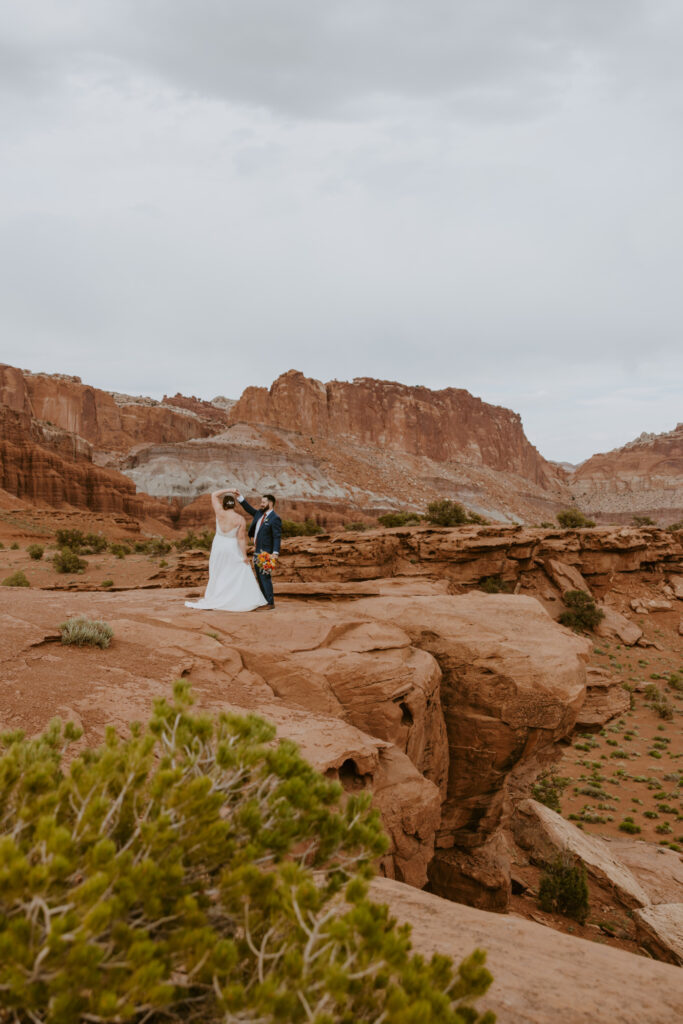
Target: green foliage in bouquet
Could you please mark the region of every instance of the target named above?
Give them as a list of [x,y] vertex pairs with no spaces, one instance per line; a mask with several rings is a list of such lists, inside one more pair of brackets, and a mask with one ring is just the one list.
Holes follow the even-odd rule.
[[194,715],[186,683],[177,683],[173,702],[158,701],[147,727],[137,725],[124,741],[111,728],[102,747],[82,752],[65,770],[61,758],[68,743],[79,735],[73,726],[56,722],[38,739],[11,732],[0,737],[0,988],[3,1018],[14,1023],[79,1024],[84,1021],[264,1024],[356,1024],[360,1021],[406,1024],[492,1024],[493,1014],[480,1014],[472,1004],[491,984],[479,950],[457,967],[444,955],[427,960],[410,952],[409,927],[398,927],[386,909],[366,898],[372,862],[387,846],[366,794],[353,794],[342,804],[340,787],[312,770],[289,740],[274,744],[274,728],[256,717]]

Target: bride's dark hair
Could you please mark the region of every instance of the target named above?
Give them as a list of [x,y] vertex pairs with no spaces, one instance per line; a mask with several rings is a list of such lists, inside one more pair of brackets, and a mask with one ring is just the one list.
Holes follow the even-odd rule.
[[222,506],[224,510],[233,509],[235,508],[235,498],[231,495],[225,495],[222,502]]

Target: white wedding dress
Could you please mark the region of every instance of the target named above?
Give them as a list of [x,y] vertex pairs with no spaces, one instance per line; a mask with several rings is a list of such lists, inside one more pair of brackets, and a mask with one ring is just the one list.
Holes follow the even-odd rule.
[[242,549],[237,539],[238,527],[226,533],[221,530],[217,522],[209,560],[209,578],[204,597],[196,602],[184,602],[190,608],[219,610],[237,612],[250,611],[267,603],[263,595],[251,568],[244,560]]

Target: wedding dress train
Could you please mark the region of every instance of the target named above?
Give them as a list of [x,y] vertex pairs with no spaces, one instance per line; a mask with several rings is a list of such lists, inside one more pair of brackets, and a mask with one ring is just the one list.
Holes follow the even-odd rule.
[[191,608],[220,610],[237,612],[250,611],[267,603],[261,591],[250,565],[245,563],[243,553],[237,538],[238,527],[224,534],[216,522],[216,531],[211,550],[209,562],[209,578],[204,597],[196,602],[185,602],[186,606]]

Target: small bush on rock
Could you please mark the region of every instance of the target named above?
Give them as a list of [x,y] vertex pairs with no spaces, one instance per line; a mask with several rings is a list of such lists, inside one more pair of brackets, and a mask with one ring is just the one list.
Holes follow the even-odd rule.
[[483,517],[466,509],[461,503],[448,500],[440,500],[429,504],[424,518],[433,525],[446,526],[455,526],[469,524],[485,524],[489,522]]
[[14,1024],[42,1021],[64,1024],[84,1022],[216,1024],[231,1021],[258,1024],[350,1024],[366,1020],[394,1024],[493,1024],[493,1013],[479,1014],[472,1004],[491,984],[482,952],[476,951],[458,967],[440,954],[427,960],[411,952],[408,926],[398,927],[385,908],[366,898],[372,861],[387,848],[367,794],[353,794],[342,804],[340,787],[312,770],[289,740],[274,744],[275,729],[256,717],[191,715],[187,687],[177,683],[174,702],[157,701],[151,721],[122,741],[111,727],[102,746],[78,756],[63,769],[62,753],[78,731],[55,723],[38,739],[12,733],[0,737],[0,847],[5,868],[0,896],[0,989],[5,1017]]
[[577,508],[570,508],[560,512],[556,516],[558,523],[564,528],[582,528],[595,527],[596,523],[592,520],[587,518]]
[[282,537],[311,536],[319,535],[324,532],[323,528],[316,523],[313,519],[308,518],[302,522],[300,521],[282,520]]
[[54,555],[53,560],[54,569],[59,573],[68,574],[82,573],[87,567],[87,562],[79,557],[78,553],[70,548],[64,547]]
[[596,606],[594,599],[583,591],[572,590],[563,593],[563,600],[568,609],[559,616],[559,622],[577,632],[582,632],[595,629],[604,616],[604,612]]
[[60,625],[61,640],[62,644],[81,646],[97,646],[103,649],[108,647],[113,636],[113,630],[106,622],[99,620],[92,620],[84,616],[78,616],[69,619]]
[[557,775],[555,769],[551,769],[542,772],[532,787],[532,798],[557,812],[561,814],[561,796],[571,779]]
[[30,583],[23,571],[18,570],[3,580],[1,585],[9,587],[29,587]]
[[587,918],[589,907],[589,897],[585,867],[573,857],[571,853],[564,851],[548,864],[540,879],[539,894],[539,906],[546,912],[558,912],[583,924]]
[[178,551],[185,551],[194,548],[201,549],[209,551],[213,542],[214,532],[206,530],[199,535],[190,530],[186,534],[183,538],[174,542],[174,545]]
[[387,528],[400,527],[405,525],[418,523],[422,521],[422,517],[418,514],[413,512],[400,511],[383,514],[378,517],[378,521],[380,525]]

